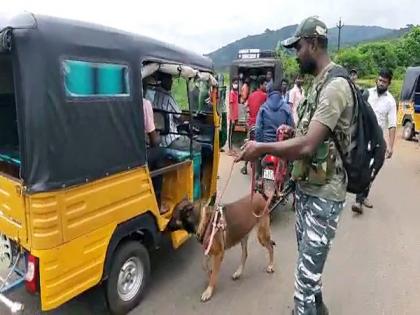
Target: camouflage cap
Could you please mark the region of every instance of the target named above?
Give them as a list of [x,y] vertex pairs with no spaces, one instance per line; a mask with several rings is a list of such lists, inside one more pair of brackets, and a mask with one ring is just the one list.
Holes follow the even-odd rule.
[[314,16],[305,19],[301,23],[297,28],[293,36],[281,42],[282,45],[286,48],[293,48],[301,38],[322,37],[327,37],[327,28],[326,24]]

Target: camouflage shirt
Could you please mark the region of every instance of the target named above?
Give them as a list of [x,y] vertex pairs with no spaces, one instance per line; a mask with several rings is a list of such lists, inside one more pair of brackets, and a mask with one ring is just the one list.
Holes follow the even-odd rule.
[[[353,112],[353,96],[349,83],[343,78],[334,78],[325,84],[328,73],[331,69],[337,65],[331,62],[314,80],[313,84],[308,93],[306,98],[299,106],[298,111],[300,119],[297,126],[297,136],[301,136],[306,134],[309,128],[309,124],[311,120],[315,120],[328,127],[334,134],[337,140],[342,148],[348,147],[350,143],[350,128]],[[347,182],[347,176],[341,159],[334,142],[330,136],[318,148],[314,156],[299,161],[295,161],[294,166],[294,172],[298,165],[309,171],[306,172],[313,176],[307,174],[297,178],[299,187],[305,194],[334,201],[344,201],[346,196]]]

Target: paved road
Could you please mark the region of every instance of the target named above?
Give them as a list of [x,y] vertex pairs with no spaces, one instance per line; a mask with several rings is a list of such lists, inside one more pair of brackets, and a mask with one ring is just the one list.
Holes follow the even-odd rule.
[[[371,199],[376,207],[372,210],[367,210],[363,216],[354,216],[348,206],[343,214],[335,241],[324,274],[324,296],[332,314],[420,314],[420,308],[420,171],[420,146],[416,143],[398,141],[394,158],[385,165],[372,190]],[[249,257],[243,278],[237,282],[230,281],[230,276],[235,270],[239,261],[239,248],[234,248],[227,253],[222,266],[219,285],[213,299],[204,305],[198,301],[207,282],[201,267],[201,249],[193,239],[175,253],[166,242],[153,258],[153,281],[143,302],[131,315],[202,314],[222,315],[231,314],[290,314],[293,290],[293,274],[296,256],[296,245],[294,235],[294,214],[286,209],[275,215],[272,224],[273,237],[277,244],[275,255],[276,271],[272,276],[263,272],[266,262],[266,252],[255,241],[253,236],[250,244]],[[50,314],[106,314],[105,303],[100,289],[93,289]],[[224,201],[231,201],[249,192],[249,181],[239,171],[237,167]],[[21,290],[13,294],[27,304],[27,314],[40,314],[37,298],[30,297]],[[220,185],[224,185],[230,164],[230,158],[222,157]]]

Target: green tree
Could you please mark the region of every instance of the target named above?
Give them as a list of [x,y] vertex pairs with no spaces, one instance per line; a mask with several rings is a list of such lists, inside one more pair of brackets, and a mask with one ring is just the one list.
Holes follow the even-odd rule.
[[372,58],[374,66],[377,69],[386,68],[390,69],[394,69],[398,66],[398,62],[396,50],[396,43],[389,41],[383,41],[381,42],[375,42],[367,44],[361,45],[359,48],[360,53],[366,56],[370,56]]
[[344,49],[335,55],[334,61],[349,70],[354,68],[358,71],[360,76],[365,76],[377,71],[377,68],[375,64],[373,56],[369,52],[362,53],[358,47],[356,48],[352,48]]
[[411,29],[400,41],[396,49],[397,55],[400,62],[400,66],[406,67],[411,66],[420,65],[420,26],[416,26]]
[[277,55],[282,65],[284,76],[287,79],[292,82],[294,81],[296,77],[299,73],[299,66],[294,55],[291,55],[287,50],[280,46],[278,46],[277,51]]

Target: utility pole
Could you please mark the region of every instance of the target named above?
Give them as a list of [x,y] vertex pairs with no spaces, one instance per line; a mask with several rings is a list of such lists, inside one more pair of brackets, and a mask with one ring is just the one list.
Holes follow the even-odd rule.
[[343,24],[340,16],[339,24],[337,24],[338,32],[338,51],[340,51],[341,41],[341,30],[344,26],[344,24]]

